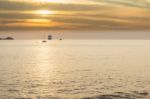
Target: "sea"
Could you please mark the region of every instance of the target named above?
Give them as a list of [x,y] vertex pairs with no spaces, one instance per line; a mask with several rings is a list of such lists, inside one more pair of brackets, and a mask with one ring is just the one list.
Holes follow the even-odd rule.
[[150,40],[97,40],[93,39],[79,40],[71,40],[51,40],[46,43],[42,43],[42,40],[1,40],[0,43],[0,99],[150,99]]

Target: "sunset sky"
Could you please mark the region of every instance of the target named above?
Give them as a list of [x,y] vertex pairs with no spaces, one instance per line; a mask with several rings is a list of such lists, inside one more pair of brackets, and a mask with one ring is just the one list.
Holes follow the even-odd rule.
[[0,30],[95,30],[99,31],[104,30],[150,30],[150,0],[0,0]]

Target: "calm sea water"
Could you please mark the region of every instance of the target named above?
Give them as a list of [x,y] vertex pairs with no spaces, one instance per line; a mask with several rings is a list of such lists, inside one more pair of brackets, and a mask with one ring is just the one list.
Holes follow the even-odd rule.
[[150,99],[150,40],[64,40],[60,41],[54,40],[47,43],[41,43],[41,41],[19,41],[16,40],[12,41],[0,41],[0,99],[64,99],[102,99]]

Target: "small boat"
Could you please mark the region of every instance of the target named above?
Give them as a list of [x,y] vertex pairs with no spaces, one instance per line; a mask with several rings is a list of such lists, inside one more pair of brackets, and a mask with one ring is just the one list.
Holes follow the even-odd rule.
[[46,38],[45,40],[46,34],[45,32],[43,36],[44,40],[43,39],[42,43],[47,43],[47,42]]
[[62,40],[62,38],[58,39],[61,40]]
[[47,43],[47,41],[45,40],[43,40],[42,43]]

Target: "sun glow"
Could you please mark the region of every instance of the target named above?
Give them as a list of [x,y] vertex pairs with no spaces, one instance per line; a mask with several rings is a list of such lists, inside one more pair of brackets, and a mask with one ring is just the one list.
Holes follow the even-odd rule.
[[35,14],[44,15],[49,15],[54,14],[54,11],[44,10],[38,10],[40,11],[35,11]]
[[54,2],[58,3],[66,1],[64,0],[34,0],[32,1],[44,3],[45,1],[45,3],[48,2]]
[[40,23],[47,23],[51,22],[51,20],[45,19],[30,19],[26,20],[27,22]]

